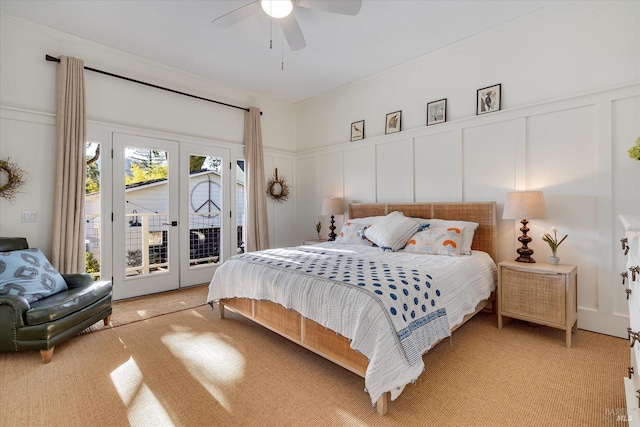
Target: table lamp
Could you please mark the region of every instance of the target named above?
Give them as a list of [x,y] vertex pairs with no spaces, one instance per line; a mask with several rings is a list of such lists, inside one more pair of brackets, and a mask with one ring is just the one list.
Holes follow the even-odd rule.
[[527,246],[532,240],[527,234],[529,228],[527,227],[528,219],[539,219],[546,218],[547,214],[543,191],[519,191],[517,192],[510,192],[506,194],[503,216],[503,219],[512,219],[521,220],[522,226],[520,230],[523,234],[517,239],[522,243],[522,247],[517,249],[518,257],[515,261],[521,262],[532,263],[537,262],[530,256],[535,252]]
[[323,199],[321,211],[321,215],[331,215],[330,231],[329,236],[329,241],[334,241],[337,236],[335,232],[336,227],[335,226],[334,215],[344,215],[343,202],[342,198],[336,198],[332,197]]

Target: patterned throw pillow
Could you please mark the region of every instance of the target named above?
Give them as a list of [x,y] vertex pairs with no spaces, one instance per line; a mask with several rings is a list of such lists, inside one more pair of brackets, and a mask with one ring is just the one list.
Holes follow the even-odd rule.
[[476,229],[478,228],[479,224],[475,222],[453,220],[433,219],[428,219],[432,227],[443,227],[447,228],[452,227],[463,229],[463,239],[460,251],[460,255],[471,255],[472,251],[471,248]]
[[459,256],[462,245],[464,228],[450,227],[448,228],[438,227],[426,229],[415,234],[410,238],[404,250],[411,253],[419,253],[435,255]]
[[17,295],[24,296],[30,303],[68,289],[66,283],[62,277],[49,262],[39,249],[33,248],[6,252],[0,252],[0,295]]
[[335,241],[337,243],[343,244],[362,245],[373,246],[373,244],[370,240],[365,237],[364,232],[369,225],[350,221],[347,221],[343,226]]
[[409,239],[419,229],[419,224],[415,221],[404,216],[402,212],[395,211],[387,215],[386,217],[365,230],[365,236],[384,251],[396,251],[403,248]]

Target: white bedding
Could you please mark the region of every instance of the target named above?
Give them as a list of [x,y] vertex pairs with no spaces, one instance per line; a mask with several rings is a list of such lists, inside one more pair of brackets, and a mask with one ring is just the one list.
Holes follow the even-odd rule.
[[[294,310],[306,317],[350,339],[352,348],[368,357],[369,363],[365,377],[365,384],[373,404],[385,392],[389,391],[392,399],[396,398],[407,384],[415,380],[425,368],[421,356],[410,361],[399,342],[389,314],[373,297],[351,286],[301,272],[279,270],[274,266],[251,263],[233,256],[217,269],[209,286],[208,302],[237,297],[272,301]],[[495,288],[497,272],[495,264],[487,253],[476,251],[470,256],[455,257],[395,252],[383,252],[377,247],[339,244],[328,242],[313,247],[276,249],[260,252],[261,259],[274,260],[276,265],[282,261],[292,263],[296,256],[320,250],[333,255],[355,256],[387,264],[392,268],[416,269],[427,272],[442,293],[438,303],[445,307],[449,331],[460,323],[465,315],[473,312],[478,302],[486,299]],[[425,353],[441,336],[426,337],[419,350]]]

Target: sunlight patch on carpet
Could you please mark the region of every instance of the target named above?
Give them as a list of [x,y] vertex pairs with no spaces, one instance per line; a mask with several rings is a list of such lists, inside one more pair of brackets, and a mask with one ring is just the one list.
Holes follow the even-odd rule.
[[151,390],[143,381],[143,375],[134,359],[130,359],[111,372],[110,376],[116,390],[120,398],[127,408],[127,415],[130,425],[146,425],[145,423],[151,423],[147,425],[173,425],[171,419]]
[[198,333],[190,332],[183,327],[173,326],[175,332],[166,334],[160,339],[169,350],[183,365],[192,376],[196,380],[230,413],[232,412],[231,404],[226,396],[226,391],[233,389],[236,383],[242,380],[245,370],[245,360],[244,356],[224,340],[212,333]]

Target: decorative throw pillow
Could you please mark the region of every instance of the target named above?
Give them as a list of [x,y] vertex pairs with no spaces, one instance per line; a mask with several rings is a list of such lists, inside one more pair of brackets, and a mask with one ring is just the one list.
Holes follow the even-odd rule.
[[431,227],[446,227],[444,228],[454,227],[464,229],[463,233],[463,237],[462,246],[460,250],[460,255],[471,255],[471,248],[475,232],[479,225],[478,223],[466,221],[453,220],[433,219],[429,220]]
[[446,228],[440,227],[426,229],[415,234],[410,238],[405,247],[404,251],[412,253],[421,253],[435,255],[459,256],[463,238],[463,229],[455,227]]
[[369,225],[360,223],[357,223],[350,220],[345,223],[342,228],[340,232],[336,238],[335,242],[341,244],[345,244],[362,245],[373,246],[373,244],[370,240],[365,237],[364,232]]
[[24,296],[30,303],[68,289],[63,277],[58,273],[39,249],[33,248],[6,252],[0,252],[0,295],[7,295],[11,294]]
[[419,229],[419,224],[415,221],[409,218],[405,217],[403,213],[395,211],[389,214],[384,218],[365,230],[365,236],[384,251],[396,251],[403,248],[409,239]]

